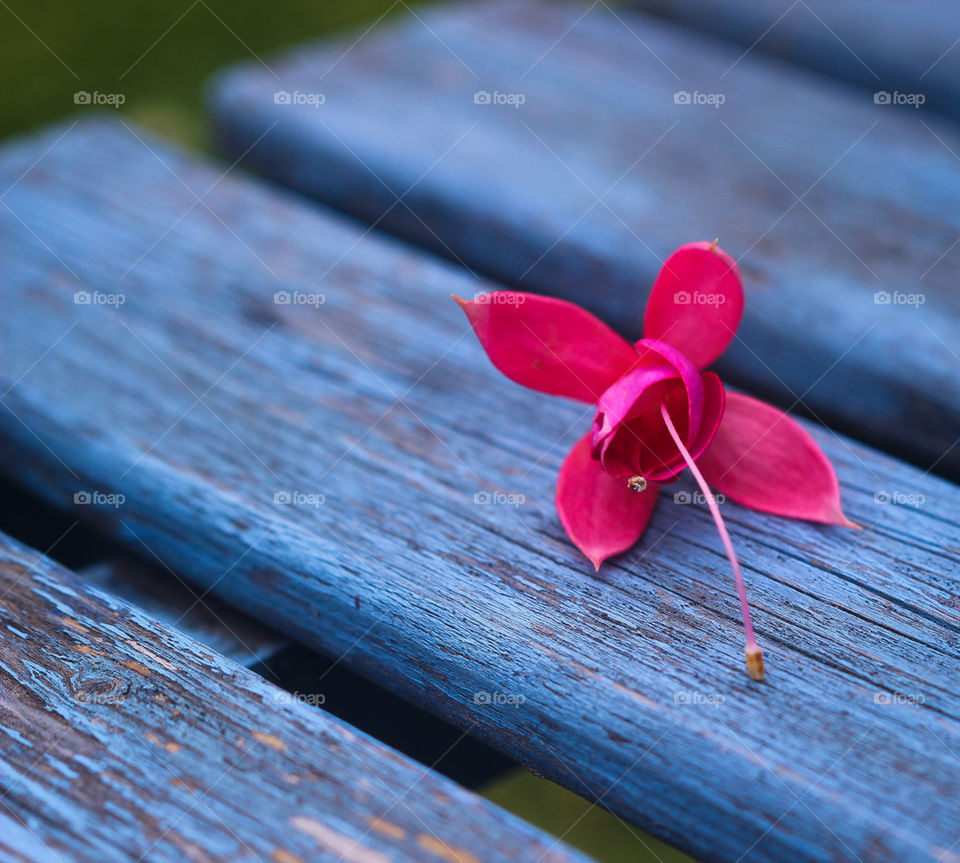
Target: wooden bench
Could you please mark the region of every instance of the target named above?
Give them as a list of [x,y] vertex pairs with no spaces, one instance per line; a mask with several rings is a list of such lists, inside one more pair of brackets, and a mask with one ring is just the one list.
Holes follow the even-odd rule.
[[[748,295],[744,325],[718,368],[733,383],[955,480],[960,478],[960,359],[959,250],[960,138],[954,123],[874,103],[872,94],[722,43],[652,18],[598,4],[503,1],[442,5],[359,40],[303,47],[267,70],[256,64],[227,71],[211,87],[218,140],[226,153],[269,177],[511,285],[580,301],[630,335],[637,336],[648,289],[665,256],[684,242],[719,237],[743,268]],[[273,95],[281,91],[324,94],[322,106],[275,104]],[[524,97],[523,104],[475,104],[485,94]],[[723,105],[675,103],[699,96],[724,98]]]
[[[491,288],[464,271],[315,206],[195,159],[120,121],[83,121],[7,144],[0,151],[0,187],[11,187],[0,210],[0,251],[6,306],[0,321],[0,468],[143,555],[145,548],[200,587],[329,654],[562,784],[699,856],[720,859],[940,859],[960,834],[956,654],[960,613],[956,599],[960,496],[953,485],[830,432],[813,431],[838,468],[846,512],[867,529],[855,534],[728,509],[727,518],[744,563],[769,666],[768,684],[755,686],[742,675],[738,616],[725,558],[701,508],[662,502],[640,547],[595,574],[562,534],[552,503],[556,469],[587,416],[582,408],[511,387],[490,367],[449,296]],[[474,495],[494,490],[513,496],[519,506],[478,505]],[[890,492],[913,495],[923,506],[883,503]]]
[[0,859],[30,861],[195,861],[241,859],[294,863],[305,861],[477,863],[481,859],[564,861],[586,860],[541,832],[309,704],[318,693],[288,693],[83,581],[36,552],[0,534]]
[[732,0],[632,0],[632,5],[737,43],[743,50],[772,54],[868,88],[872,92],[922,94],[925,106],[957,117],[960,112],[960,54],[956,50],[960,41],[960,29],[955,11],[950,5],[922,0],[906,4],[892,0],[847,0],[842,3],[819,0],[765,0],[742,4]]

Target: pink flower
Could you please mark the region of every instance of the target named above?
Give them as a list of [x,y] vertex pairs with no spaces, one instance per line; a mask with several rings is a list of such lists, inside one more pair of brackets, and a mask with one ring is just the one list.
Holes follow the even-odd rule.
[[718,358],[733,340],[744,309],[744,293],[737,264],[713,243],[685,244],[667,259],[653,286],[644,318],[644,338],[632,346],[586,310],[564,300],[501,290],[468,302],[457,298],[493,364],[511,380],[538,391],[597,405],[593,428],[575,444],[561,466],[556,495],[557,512],[568,536],[598,568],[606,558],[629,549],[643,535],[656,503],[658,487],[689,468],[703,491],[731,561],[743,610],[749,671],[755,679],[763,679],[762,658],[753,636],[740,570],[709,484],[730,499],[757,511],[856,528],[842,513],[836,472],[813,438],[786,413],[746,395],[726,392],[715,373],[700,371]]

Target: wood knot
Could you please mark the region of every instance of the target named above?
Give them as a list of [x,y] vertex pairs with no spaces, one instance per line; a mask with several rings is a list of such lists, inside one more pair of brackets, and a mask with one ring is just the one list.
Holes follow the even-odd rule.
[[101,661],[85,662],[68,678],[67,684],[68,690],[76,703],[94,705],[115,705],[124,702],[132,689],[130,681],[117,673],[116,667]]

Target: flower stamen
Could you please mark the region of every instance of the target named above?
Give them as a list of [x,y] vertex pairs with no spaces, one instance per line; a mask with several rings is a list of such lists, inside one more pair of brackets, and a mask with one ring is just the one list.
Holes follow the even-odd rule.
[[636,475],[631,477],[627,481],[627,486],[629,490],[639,493],[645,491],[647,487],[647,480],[641,475]]
[[741,605],[745,636],[745,655],[747,670],[751,679],[761,682],[764,678],[764,668],[762,651],[755,639],[746,592],[739,563],[716,500],[712,492],[679,435],[669,415],[665,401],[660,403],[660,411],[667,429],[700,488],[715,522],[723,545],[729,559]]

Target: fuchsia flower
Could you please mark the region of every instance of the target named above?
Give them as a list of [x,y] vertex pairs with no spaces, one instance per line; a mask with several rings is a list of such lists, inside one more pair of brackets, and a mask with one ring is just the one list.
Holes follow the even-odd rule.
[[708,482],[732,500],[755,510],[795,518],[856,528],[842,513],[837,477],[831,463],[810,435],[794,420],[776,408],[740,393],[726,393],[716,373],[700,371],[719,357],[735,336],[745,305],[740,271],[731,257],[711,243],[683,245],[667,259],[654,284],[644,318],[644,337],[633,346],[581,307],[559,299],[501,290],[469,302],[457,298],[492,363],[510,379],[531,389],[597,405],[593,428],[574,445],[560,469],[556,497],[557,512],[569,537],[598,568],[606,558],[629,549],[643,535],[655,505],[659,484],[671,482],[687,467],[701,487],[731,563],[743,611],[748,669],[752,678],[763,680],[762,654],[754,636],[739,564]]

